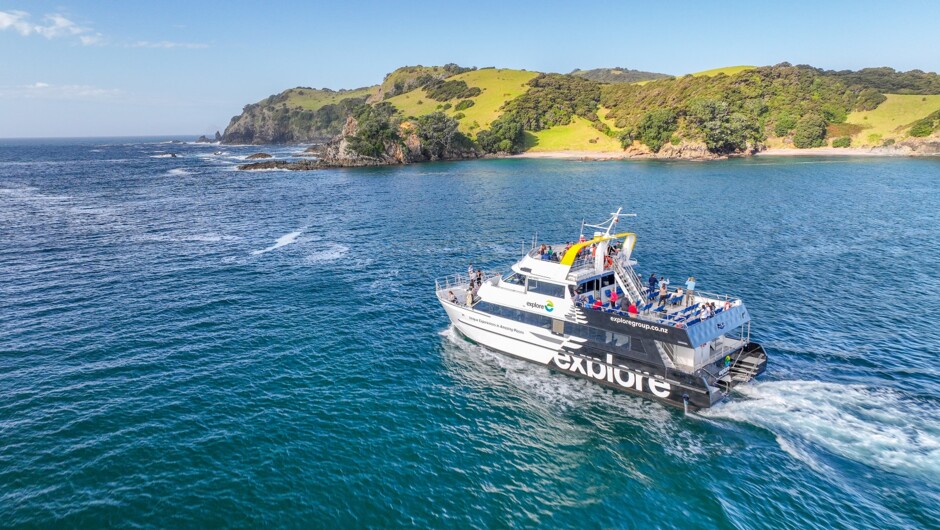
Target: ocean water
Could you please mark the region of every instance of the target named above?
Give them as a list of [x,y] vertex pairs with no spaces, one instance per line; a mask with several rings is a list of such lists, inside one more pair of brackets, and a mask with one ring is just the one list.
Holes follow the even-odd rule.
[[[419,527],[810,528],[937,528],[940,517],[940,241],[940,159],[753,159],[710,163],[499,160],[308,172],[238,172],[233,165],[263,148],[169,144],[153,139],[0,141],[0,527]],[[434,279],[476,265],[505,272],[534,233],[551,242],[575,239],[582,219],[597,223],[619,206],[639,215],[623,224],[638,233],[639,270],[681,279],[695,274],[701,288],[743,296],[754,319],[751,334],[770,354],[768,373],[721,406],[696,415],[609,390],[488,351],[455,335],[433,294]],[[278,157],[291,157],[297,148],[265,147]]]

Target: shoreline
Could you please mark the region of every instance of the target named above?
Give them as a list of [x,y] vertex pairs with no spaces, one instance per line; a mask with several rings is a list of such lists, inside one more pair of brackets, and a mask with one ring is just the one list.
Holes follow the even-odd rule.
[[875,147],[837,148],[827,147],[805,149],[789,148],[772,148],[759,151],[749,154],[735,154],[728,157],[705,158],[701,157],[666,157],[644,154],[631,153],[626,151],[551,151],[529,152],[506,156],[505,158],[579,160],[583,161],[630,160],[682,160],[703,161],[724,158],[745,158],[750,156],[761,157],[804,157],[809,156],[832,157],[913,157],[934,156],[938,155],[893,148]]

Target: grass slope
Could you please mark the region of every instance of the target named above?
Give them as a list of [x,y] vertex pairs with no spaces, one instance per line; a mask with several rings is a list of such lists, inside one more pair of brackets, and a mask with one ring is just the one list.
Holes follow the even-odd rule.
[[910,95],[886,94],[887,99],[872,111],[858,111],[850,113],[847,119],[847,123],[858,124],[865,128],[852,137],[852,146],[875,145],[880,145],[883,140],[890,138],[899,139],[907,135],[909,126],[915,121],[925,117],[931,113],[940,109],[940,95]]
[[713,77],[722,74],[730,76],[746,70],[749,70],[755,68],[754,66],[742,65],[737,66],[731,66],[707,70],[691,74],[696,77],[700,77],[704,76]]
[[[589,121],[575,116],[569,125],[559,126],[533,133],[527,133],[526,151],[535,152],[558,151],[589,151],[600,152],[623,151],[620,143],[595,129]],[[591,144],[592,139],[597,141]]]
[[285,91],[287,98],[284,102],[290,107],[295,107],[313,111],[317,110],[322,107],[329,104],[335,104],[344,99],[355,97],[364,97],[369,95],[373,91],[375,87],[365,87],[356,89],[335,91],[305,88],[298,87]]
[[[483,93],[473,99],[475,105],[462,111],[465,116],[460,122],[460,131],[467,133],[474,134],[480,130],[487,129],[490,123],[501,114],[500,108],[508,101],[524,93],[528,88],[527,82],[539,74],[534,72],[506,69],[483,69],[461,74],[448,78],[448,80],[463,80],[471,87],[480,87]],[[434,112],[442,103],[428,98],[424,89],[419,89],[387,99],[406,116],[418,116]],[[452,117],[458,112],[451,108],[444,112]],[[456,105],[459,100],[450,100],[451,106]]]

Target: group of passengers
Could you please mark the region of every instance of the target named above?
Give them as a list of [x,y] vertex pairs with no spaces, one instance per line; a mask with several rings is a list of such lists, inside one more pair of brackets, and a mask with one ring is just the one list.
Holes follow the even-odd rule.
[[668,291],[670,281],[663,273],[658,279],[655,273],[651,273],[648,282],[650,293],[655,293],[658,289],[658,303],[664,305],[678,305],[681,303],[686,306],[690,305],[694,302],[695,296],[694,292],[696,283],[694,276],[690,276],[685,283],[685,290],[680,287],[676,290],[674,295],[670,295]]
[[[540,259],[550,261],[559,262],[568,251],[575,244],[569,241],[566,244],[562,252],[556,252],[551,245],[541,244],[538,253]],[[577,259],[581,259],[589,253],[593,259],[596,255],[598,244],[594,243],[587,247],[582,247],[578,252]],[[607,256],[611,258],[617,254],[621,248],[619,243],[614,243],[607,246]],[[584,242],[583,236],[581,242]]]

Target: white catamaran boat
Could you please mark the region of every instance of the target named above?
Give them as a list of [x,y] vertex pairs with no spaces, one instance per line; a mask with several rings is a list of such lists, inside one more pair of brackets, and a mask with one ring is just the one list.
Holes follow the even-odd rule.
[[[710,407],[724,398],[735,385],[749,381],[766,370],[767,356],[762,346],[750,340],[750,318],[742,299],[698,291],[683,293],[677,290],[644,285],[633,269],[637,262],[631,256],[637,237],[632,232],[611,233],[622,215],[620,209],[599,226],[582,224],[580,240],[556,254],[544,245],[533,244],[507,275],[477,271],[472,276],[459,274],[436,280],[436,294],[456,329],[472,341],[492,349],[613,388],[692,409]],[[585,226],[597,230],[589,240],[584,235]]]

